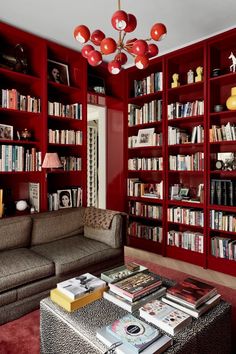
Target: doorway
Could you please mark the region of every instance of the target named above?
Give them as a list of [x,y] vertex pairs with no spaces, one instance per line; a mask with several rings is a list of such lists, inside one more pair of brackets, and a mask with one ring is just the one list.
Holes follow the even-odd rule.
[[88,104],[87,111],[87,179],[87,206],[92,206],[104,209],[106,209],[106,108],[90,104]]

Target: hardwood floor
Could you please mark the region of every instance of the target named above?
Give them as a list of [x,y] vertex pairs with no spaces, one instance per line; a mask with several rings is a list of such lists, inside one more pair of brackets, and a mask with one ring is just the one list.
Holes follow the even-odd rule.
[[189,275],[193,276],[213,282],[217,284],[232,288],[236,290],[236,278],[232,276],[222,273],[203,268],[198,266],[181,261],[172,259],[167,257],[163,257],[159,255],[145,251],[125,246],[125,256],[132,257],[157,264],[164,267],[172,269],[189,274]]

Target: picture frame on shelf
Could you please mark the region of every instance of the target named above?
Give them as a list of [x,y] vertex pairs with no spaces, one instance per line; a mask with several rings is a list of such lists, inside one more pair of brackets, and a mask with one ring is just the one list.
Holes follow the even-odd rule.
[[139,147],[147,146],[151,146],[153,145],[152,143],[153,139],[152,137],[154,133],[155,129],[153,128],[148,128],[146,129],[141,129],[138,131],[137,142],[136,146]]
[[69,74],[68,65],[64,64],[63,63],[48,59],[48,80],[56,83],[63,84],[69,86],[70,84],[69,78]]
[[10,125],[0,124],[0,140],[13,140],[13,126]]
[[70,208],[72,208],[72,194],[71,189],[64,189],[62,190],[57,190],[58,198],[58,205],[59,209]]
[[189,188],[181,188],[179,192],[179,196],[181,199],[188,198],[189,194]]
[[94,92],[100,94],[106,94],[106,90],[105,83],[104,79],[98,76],[94,75],[88,74],[88,82],[87,87],[88,85],[88,91],[90,92]]

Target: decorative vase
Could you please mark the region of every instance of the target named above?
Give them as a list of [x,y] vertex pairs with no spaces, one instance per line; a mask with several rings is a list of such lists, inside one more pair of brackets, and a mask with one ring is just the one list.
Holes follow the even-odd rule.
[[231,96],[227,99],[226,104],[227,108],[230,110],[236,110],[236,87],[232,87],[234,88],[231,88]]

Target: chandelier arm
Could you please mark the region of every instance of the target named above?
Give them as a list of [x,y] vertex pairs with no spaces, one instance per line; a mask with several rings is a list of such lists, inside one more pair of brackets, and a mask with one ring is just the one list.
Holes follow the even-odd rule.
[[120,0],[118,0],[118,10],[121,10],[121,4]]
[[133,57],[135,57],[135,55],[131,53],[124,47],[123,50]]

